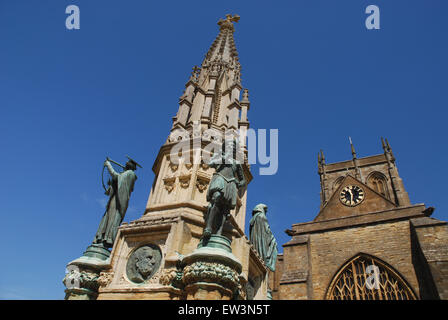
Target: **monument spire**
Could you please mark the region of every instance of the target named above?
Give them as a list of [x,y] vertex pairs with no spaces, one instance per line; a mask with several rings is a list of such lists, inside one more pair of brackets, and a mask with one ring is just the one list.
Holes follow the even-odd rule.
[[[173,123],[172,132],[178,129],[186,129],[190,131],[195,122],[200,123],[202,131],[207,129],[214,128],[220,131],[231,129],[237,130],[243,127],[248,129],[247,112],[249,105],[247,98],[247,90],[245,94],[245,98],[240,105],[241,79],[241,67],[233,36],[235,23],[241,18],[237,15],[228,14],[225,19],[218,20],[219,33],[208,50],[199,69],[195,67],[185,86],[185,90],[179,101],[179,109]],[[241,110],[241,119],[239,115]]]

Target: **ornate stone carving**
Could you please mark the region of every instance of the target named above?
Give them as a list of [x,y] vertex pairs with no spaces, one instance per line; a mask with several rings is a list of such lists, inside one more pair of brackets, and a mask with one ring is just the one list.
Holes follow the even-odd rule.
[[159,279],[160,284],[165,285],[171,285],[174,279],[176,278],[177,274],[177,270],[173,268],[169,269],[167,269],[163,270]]
[[196,186],[200,192],[202,192],[207,189],[209,181],[207,181],[209,180],[204,178],[198,177],[196,182]]
[[170,165],[170,169],[174,172],[178,169],[178,164],[177,164],[170,162],[169,167]]
[[81,270],[76,266],[69,269],[69,272],[65,276],[63,280],[63,284],[65,285],[67,289],[86,289],[93,292],[97,292],[99,285],[97,281],[99,277],[98,273],[86,270]]
[[209,165],[205,163],[201,163],[201,165],[202,169],[207,170],[209,167]]
[[170,193],[174,190],[175,184],[175,177],[168,177],[163,179],[165,188],[168,192],[169,193]]
[[162,257],[161,251],[159,247],[153,244],[148,244],[140,247],[132,252],[132,253],[129,257],[126,268],[126,273],[129,280],[135,283],[141,283],[148,282],[155,274],[159,268],[161,263]]
[[183,271],[183,276],[182,280],[185,285],[187,285],[199,282],[204,282],[215,283],[220,285],[233,291],[237,290],[239,287],[239,280],[238,273],[233,269],[223,264],[214,262],[207,262],[199,261],[192,264],[186,266]]
[[113,271],[107,272],[103,272],[105,271],[101,272],[99,277],[98,279],[98,283],[100,287],[107,287],[111,282],[114,276],[114,272]]
[[189,187],[191,175],[189,174],[187,175],[179,176],[179,182],[181,187],[183,188],[187,188]]

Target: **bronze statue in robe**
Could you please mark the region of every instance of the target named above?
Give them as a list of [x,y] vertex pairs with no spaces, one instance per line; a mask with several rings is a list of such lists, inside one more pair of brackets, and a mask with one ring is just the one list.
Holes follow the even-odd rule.
[[275,267],[278,253],[277,242],[271,230],[266,216],[267,210],[267,206],[264,204],[258,204],[254,209],[252,213],[252,217],[250,221],[250,227],[249,231],[250,237],[250,241],[261,257],[265,263],[265,264],[270,270],[275,271]]
[[106,191],[106,193],[109,197],[105,212],[102,218],[97,232],[94,239],[93,243],[102,245],[105,248],[110,248],[113,246],[117,233],[119,227],[123,220],[128,207],[130,196],[133,191],[134,185],[137,177],[134,171],[136,170],[138,164],[133,160],[129,158],[122,173],[117,173],[112,166],[108,158],[104,163],[104,165],[108,170],[112,178],[108,181],[109,187]]
[[223,145],[223,149],[221,154],[215,154],[209,162],[209,166],[216,169],[209,186],[206,198],[209,204],[205,220],[205,226],[203,238],[207,239],[213,234],[218,235],[222,235],[223,228],[227,217],[232,209],[236,208],[238,193],[242,191],[246,185],[242,165],[237,159],[237,153],[238,147],[236,141],[232,140],[227,140]]

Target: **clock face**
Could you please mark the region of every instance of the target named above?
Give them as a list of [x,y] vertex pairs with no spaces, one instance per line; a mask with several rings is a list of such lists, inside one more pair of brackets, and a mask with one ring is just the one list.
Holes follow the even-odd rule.
[[344,205],[351,206],[355,206],[361,203],[364,199],[365,194],[364,193],[363,189],[358,186],[354,185],[350,185],[343,188],[340,194],[340,200]]

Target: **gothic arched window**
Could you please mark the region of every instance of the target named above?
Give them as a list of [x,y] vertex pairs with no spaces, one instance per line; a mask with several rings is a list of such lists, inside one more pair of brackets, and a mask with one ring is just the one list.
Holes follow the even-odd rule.
[[387,187],[387,180],[386,178],[382,173],[378,172],[373,172],[368,176],[367,181],[368,186],[370,187],[377,192],[387,198],[389,198],[389,195]]
[[326,299],[331,300],[415,300],[416,297],[412,290],[403,278],[394,270],[378,259],[365,254],[360,254],[347,262],[336,274],[331,282],[326,295]]

